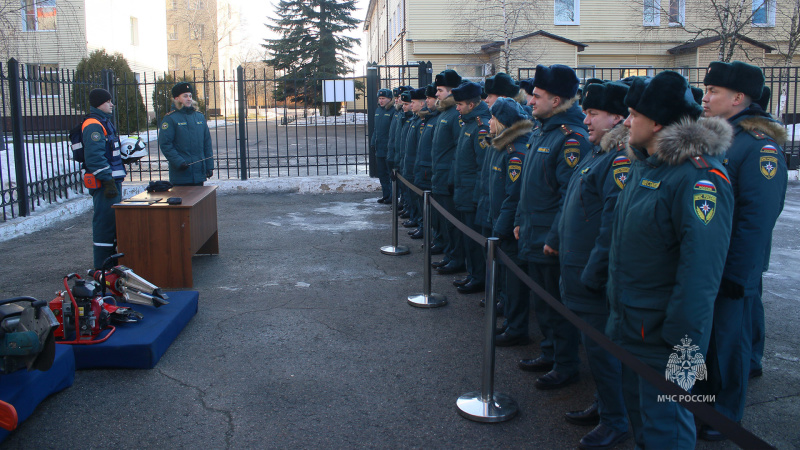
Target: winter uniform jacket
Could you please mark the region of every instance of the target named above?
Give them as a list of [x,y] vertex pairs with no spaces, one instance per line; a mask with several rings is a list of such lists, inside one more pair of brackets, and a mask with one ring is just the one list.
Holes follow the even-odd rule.
[[[173,105],[173,110],[166,115],[161,123],[158,138],[159,147],[169,163],[169,180],[174,184],[191,184],[202,183],[207,179],[206,173],[214,169],[211,136],[205,117],[193,107],[185,107],[177,110]],[[183,163],[190,164],[187,169],[178,170]]]
[[626,187],[618,197],[614,219],[609,257],[609,276],[607,288],[610,310],[606,333],[609,337],[655,367],[665,370],[666,360],[683,338],[688,338],[705,353],[708,346],[712,322],[712,311],[722,275],[729,243],[734,204],[733,191],[720,157],[729,146],[732,136],[731,126],[721,118],[702,118],[697,121],[683,120],[662,129],[658,135],[658,151],[651,156],[629,147],[628,157],[633,161]]
[[489,121],[491,117],[488,106],[485,102],[481,101],[472,111],[465,115],[461,116],[461,131],[456,150],[452,175],[454,188],[454,202],[456,210],[468,212],[475,211],[478,199],[480,195],[477,188],[478,180],[485,155],[490,146],[488,141],[489,133]]
[[90,123],[82,128],[82,140],[84,147],[84,165],[87,172],[93,174],[99,181],[115,180],[120,181],[125,178],[126,172],[121,158],[119,138],[113,125],[110,121],[111,115],[104,112],[92,106],[89,113],[107,126],[96,123]]
[[455,107],[455,101],[451,95],[437,103],[437,108],[440,113],[434,131],[432,146],[432,165],[433,169],[432,184],[432,193],[442,195],[452,195],[450,179],[456,148],[461,131],[459,120],[459,114]]
[[433,138],[439,114],[438,110],[431,111],[424,109],[420,114],[424,121],[424,126],[421,127],[420,136],[417,149],[417,157],[414,174],[414,184],[422,189],[431,189],[432,171],[432,148]]
[[[491,147],[485,152],[483,161],[478,174],[478,181],[476,184],[476,194],[477,198],[476,205],[476,211],[475,224],[483,228],[492,228],[492,223],[490,209],[489,189],[490,189],[493,152]],[[493,139],[487,141],[491,145]]]
[[628,180],[631,161],[625,152],[629,131],[621,122],[603,136],[600,145],[595,146],[591,154],[586,156],[576,169],[568,185],[559,226],[560,247],[559,252],[562,281],[562,298],[567,306],[574,311],[608,315],[607,303],[603,292],[608,278],[608,254],[611,241],[611,230],[617,198]]
[[492,228],[492,235],[501,239],[513,241],[514,220],[522,184],[521,174],[528,148],[526,144],[530,138],[533,123],[528,120],[521,120],[507,128],[492,140],[492,146],[487,153],[490,157],[490,165],[489,176],[486,182],[489,194],[487,203],[488,207],[487,215]]
[[746,296],[758,295],[761,273],[768,269],[772,235],[774,225],[783,208],[787,185],[787,169],[782,146],[786,139],[786,131],[778,122],[759,109],[748,109],[729,120],[734,127],[734,141],[726,153],[724,161],[733,189],[735,201],[731,240],[723,277],[744,287]]
[[391,102],[384,107],[376,108],[373,134],[371,140],[371,145],[375,147],[376,157],[381,157],[385,158],[387,155],[387,148],[389,141],[389,135],[390,129],[394,115],[394,110]]
[[394,156],[399,139],[399,129],[402,125],[402,118],[405,116],[401,106],[399,109],[395,104],[392,111],[391,123],[388,136],[387,147],[387,152],[386,156],[388,165],[393,169]]
[[413,183],[414,175],[414,168],[417,157],[417,151],[419,139],[422,129],[424,126],[424,121],[421,116],[414,114],[410,122],[408,133],[406,140],[406,145],[404,155],[402,175],[408,180]]
[[558,264],[558,256],[544,256],[543,251],[545,243],[554,249],[559,249],[558,224],[565,192],[574,169],[592,148],[586,137],[588,134],[582,122],[585,117],[578,106],[577,97],[568,101],[556,108],[554,115],[540,121],[542,127],[534,129],[528,144],[528,154],[522,173],[523,183],[515,221],[515,225],[520,227],[518,247],[520,259],[541,264]]
[[400,125],[398,127],[399,138],[396,143],[393,164],[395,168],[397,168],[401,175],[404,175],[403,168],[403,162],[408,143],[409,129],[414,115],[410,111],[402,113]]

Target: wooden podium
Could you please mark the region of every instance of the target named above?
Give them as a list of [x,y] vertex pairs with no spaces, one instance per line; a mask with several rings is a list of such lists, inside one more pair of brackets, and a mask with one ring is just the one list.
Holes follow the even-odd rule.
[[[176,186],[165,192],[145,192],[114,205],[117,231],[117,251],[126,254],[119,261],[150,282],[162,288],[191,288],[193,284],[191,257],[195,254],[219,254],[217,226],[216,186]],[[182,201],[181,205],[167,205],[167,198],[180,197]]]

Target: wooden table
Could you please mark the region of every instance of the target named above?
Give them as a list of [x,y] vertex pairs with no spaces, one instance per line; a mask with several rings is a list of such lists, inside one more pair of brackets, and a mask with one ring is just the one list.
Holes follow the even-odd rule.
[[[117,230],[117,251],[126,254],[119,262],[130,268],[136,273],[157,286],[164,288],[191,288],[193,284],[191,259],[193,254],[219,254],[217,226],[216,186],[176,186],[165,192],[145,192],[114,205]],[[171,197],[182,197],[182,205],[169,205],[165,202]]]

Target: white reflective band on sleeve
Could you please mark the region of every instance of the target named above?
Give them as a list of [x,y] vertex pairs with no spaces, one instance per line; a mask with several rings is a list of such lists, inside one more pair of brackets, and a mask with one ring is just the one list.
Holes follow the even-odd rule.
[[112,152],[112,156],[117,157],[115,156],[120,156],[120,150],[116,150]]
[[112,172],[112,177],[124,177],[126,174],[127,173],[123,170],[115,170],[113,171]]
[[115,143],[114,141],[114,148],[116,149],[120,148],[120,144],[117,140]]
[[94,247],[95,246],[102,247],[114,247],[114,244],[112,243],[101,243],[93,242]]
[[102,168],[97,170],[97,171],[92,172],[92,175],[96,175],[104,170],[110,169],[110,166],[106,166]]
[[82,143],[79,142],[77,143],[72,144],[72,148],[75,150],[77,150],[83,148],[83,147]]

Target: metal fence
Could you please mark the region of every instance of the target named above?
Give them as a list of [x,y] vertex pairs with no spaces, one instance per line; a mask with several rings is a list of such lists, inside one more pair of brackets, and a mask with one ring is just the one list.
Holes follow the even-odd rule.
[[[800,118],[798,107],[800,100],[800,67],[768,66],[762,67],[765,77],[765,85],[771,89],[771,95],[767,110],[775,117],[786,125],[788,137],[784,149],[789,169],[797,169],[800,165]],[[660,68],[644,67],[618,67],[614,68],[584,67],[575,67],[576,72],[582,83],[591,78],[615,81],[631,76],[653,76],[664,70],[672,70],[680,73],[685,76],[691,85],[703,88],[703,80],[707,72],[707,67],[664,67]],[[534,78],[535,68],[519,68],[518,73],[518,79]]]
[[[11,59],[6,66],[0,65],[0,79],[2,142],[0,146],[0,207],[3,221],[28,214],[38,208],[83,193],[80,165],[72,161],[68,140],[69,130],[80,122],[88,111],[87,94],[93,88],[103,87],[112,93],[112,101],[116,104],[114,122],[123,135],[139,136],[147,142],[148,156],[127,167],[126,181],[143,182],[168,178],[168,163],[158,149],[158,123],[171,106],[169,91],[176,79],[193,83],[200,109],[209,121],[216,161],[215,179],[356,174],[367,173],[369,160],[365,82],[353,78],[356,99],[331,105],[320,103],[323,80],[304,76],[276,72],[264,67],[247,70],[240,66],[235,73],[196,72],[137,74],[132,78],[106,71],[81,77],[68,70],[47,70]],[[342,84],[328,84],[335,97]]]

